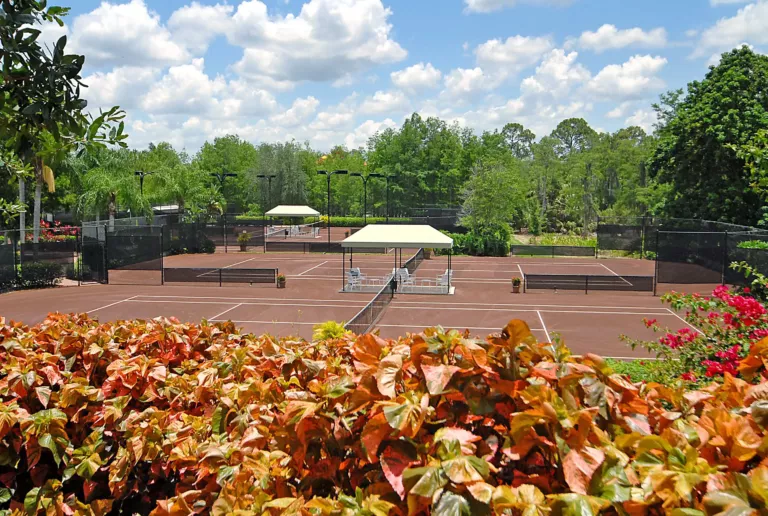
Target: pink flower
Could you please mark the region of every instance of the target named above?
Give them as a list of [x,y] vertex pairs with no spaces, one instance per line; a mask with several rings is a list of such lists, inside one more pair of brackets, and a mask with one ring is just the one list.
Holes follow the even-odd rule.
[[692,382],[696,381],[697,378],[695,374],[691,371],[681,374],[681,378],[686,381]]

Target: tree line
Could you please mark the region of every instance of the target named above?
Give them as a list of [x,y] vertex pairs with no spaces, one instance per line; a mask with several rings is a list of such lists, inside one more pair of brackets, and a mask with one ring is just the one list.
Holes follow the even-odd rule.
[[[192,155],[161,141],[144,149],[130,149],[122,120],[125,113],[116,106],[95,116],[88,114],[79,75],[86,57],[66,53],[66,36],[50,48],[40,45],[36,23],[61,21],[67,10],[33,0],[4,3],[0,35],[3,77],[0,125],[0,165],[8,180],[0,183],[5,227],[24,227],[26,214],[31,213],[36,235],[41,212],[70,212],[83,221],[129,213],[151,216],[153,205],[177,205],[190,217],[226,211],[258,214],[279,204],[308,204],[326,213],[327,181],[318,171],[347,170],[350,174],[331,177],[331,213],[335,215],[377,215],[408,216],[425,207],[448,207],[460,210],[465,226],[502,225],[538,231],[574,232],[591,230],[598,218],[640,217],[646,215],[711,219],[753,225],[765,220],[766,165],[763,159],[768,127],[768,58],[744,47],[725,53],[717,66],[711,67],[704,79],[663,95],[654,108],[659,120],[652,135],[635,126],[609,133],[597,131],[581,118],[564,119],[549,135],[538,135],[514,121],[496,130],[480,132],[437,118],[412,114],[399,128],[380,131],[358,150],[337,146],[325,152],[296,141],[254,144],[233,135],[213,139]],[[368,196],[364,207],[364,183]]]

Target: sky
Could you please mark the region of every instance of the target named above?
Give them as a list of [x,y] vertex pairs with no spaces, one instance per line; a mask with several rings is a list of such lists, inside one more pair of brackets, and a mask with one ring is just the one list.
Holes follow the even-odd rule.
[[542,138],[564,118],[583,117],[596,130],[609,131],[636,124],[651,132],[656,118],[651,106],[662,93],[701,79],[723,52],[745,43],[760,52],[768,52],[768,0],[382,0],[61,0],[48,3],[72,7],[63,27],[45,26],[42,40],[49,43],[67,34],[69,51],[87,56],[83,75],[90,111],[118,105],[127,111],[126,126],[130,147],[141,148],[164,140],[192,154],[213,137],[235,134],[254,143],[296,140],[323,151],[342,144],[350,149],[364,145],[370,136],[389,127],[398,127],[414,112],[439,118],[481,131],[499,129],[509,122],[521,123]]

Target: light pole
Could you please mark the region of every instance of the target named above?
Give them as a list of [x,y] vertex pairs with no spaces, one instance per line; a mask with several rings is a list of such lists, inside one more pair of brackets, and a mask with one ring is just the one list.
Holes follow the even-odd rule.
[[331,172],[324,170],[318,170],[317,173],[319,175],[325,175],[327,180],[327,217],[328,249],[330,252],[331,244],[331,215],[330,211],[331,189],[330,190],[331,182],[331,175],[347,175],[349,171],[345,170],[336,170]]
[[140,181],[140,190],[142,198],[143,196],[143,192],[144,178],[149,175],[153,174],[155,172],[149,171],[150,172],[140,171],[135,171],[135,176],[138,176]]
[[386,187],[385,185],[386,193],[386,222],[389,223],[390,210],[389,193],[389,180],[391,176],[389,174],[385,174],[381,176],[384,177],[386,182]]
[[[272,179],[276,178],[278,176],[274,175],[270,175],[260,174],[256,176],[257,178],[266,179],[268,180],[268,208],[271,209],[271,185]],[[266,212],[268,210],[264,210],[266,214]]]
[[367,184],[369,179],[373,177],[380,178],[385,178],[384,174],[376,173],[371,173],[365,176],[361,173],[351,173],[350,176],[359,177],[362,179],[364,187],[364,225],[367,225]]

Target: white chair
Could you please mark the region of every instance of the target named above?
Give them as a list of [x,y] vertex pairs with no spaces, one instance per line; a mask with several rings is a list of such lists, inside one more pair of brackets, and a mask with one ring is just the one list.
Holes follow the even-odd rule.
[[438,276],[437,281],[438,286],[443,286],[447,287],[449,284],[453,279],[452,275],[453,271],[450,271],[446,270],[442,275]]

